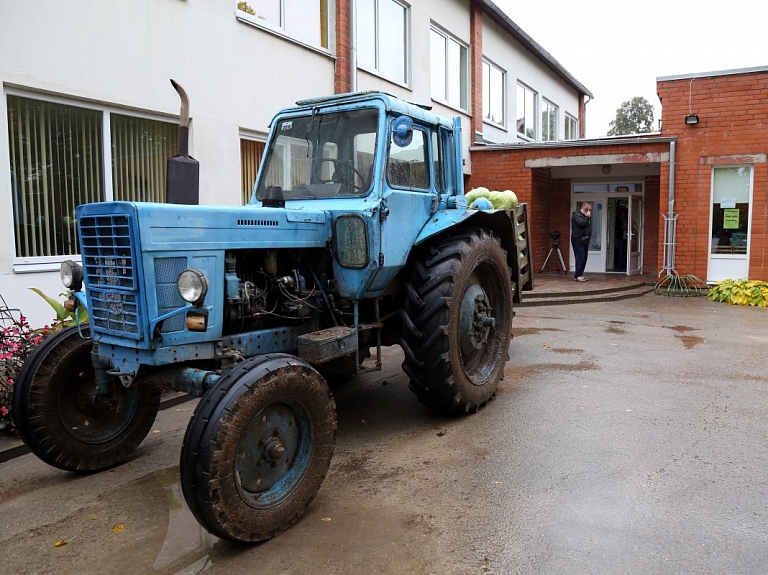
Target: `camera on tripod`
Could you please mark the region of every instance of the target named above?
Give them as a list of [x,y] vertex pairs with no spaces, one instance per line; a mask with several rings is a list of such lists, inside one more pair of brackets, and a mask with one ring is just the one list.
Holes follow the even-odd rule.
[[565,265],[559,243],[559,239],[561,236],[561,232],[557,230],[550,231],[549,236],[553,242],[548,254],[540,271],[544,271],[551,257],[555,254],[561,267],[556,270],[558,274],[562,268],[563,273],[567,273],[567,269]]

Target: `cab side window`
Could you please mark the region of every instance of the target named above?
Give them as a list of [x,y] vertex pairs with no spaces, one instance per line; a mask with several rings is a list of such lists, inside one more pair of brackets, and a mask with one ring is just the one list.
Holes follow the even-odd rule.
[[400,188],[420,190],[430,190],[430,177],[427,135],[424,131],[414,128],[412,132],[412,139],[407,146],[400,147],[394,141],[390,141],[390,147],[387,168],[387,180],[390,186]]

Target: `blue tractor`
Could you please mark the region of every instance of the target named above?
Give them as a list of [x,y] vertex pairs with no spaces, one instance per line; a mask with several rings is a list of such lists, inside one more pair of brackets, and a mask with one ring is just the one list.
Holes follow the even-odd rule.
[[[70,292],[69,309],[87,306],[90,322],[66,329],[45,340],[27,360],[15,388],[14,407],[20,435],[34,453],[49,464],[73,472],[93,472],[119,464],[135,450],[153,425],[163,387],[202,396],[187,429],[180,459],[181,482],[188,506],[203,526],[223,539],[246,542],[268,539],[293,525],[316,494],[329,467],[335,443],[336,413],[331,387],[365,369],[381,368],[381,346],[401,345],[410,388],[424,405],[444,415],[477,411],[494,396],[508,358],[514,303],[531,286],[526,205],[513,210],[469,210],[464,196],[460,119],[450,122],[421,107],[382,93],[354,93],[302,101],[276,115],[249,205],[219,206],[106,201],[77,207],[81,263],[62,264],[62,280]],[[374,347],[377,361],[365,362]]]

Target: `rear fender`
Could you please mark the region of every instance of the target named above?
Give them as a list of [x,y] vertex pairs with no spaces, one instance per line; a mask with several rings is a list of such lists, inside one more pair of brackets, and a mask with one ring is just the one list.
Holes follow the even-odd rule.
[[[511,280],[516,283],[519,281],[518,244],[510,214],[503,210],[449,210],[438,211],[423,228],[414,245],[419,245],[450,231],[454,229],[470,227],[483,227],[491,230],[500,240],[502,247],[507,252],[507,259],[511,272]],[[515,289],[514,302],[520,302],[520,289]]]

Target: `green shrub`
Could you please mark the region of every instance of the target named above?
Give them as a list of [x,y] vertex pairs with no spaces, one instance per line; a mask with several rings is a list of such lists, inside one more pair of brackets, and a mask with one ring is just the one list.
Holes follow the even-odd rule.
[[737,305],[745,305],[763,307],[768,307],[768,282],[753,280],[734,280],[730,279],[719,283],[710,289],[707,295],[708,299],[715,301],[729,303]]

